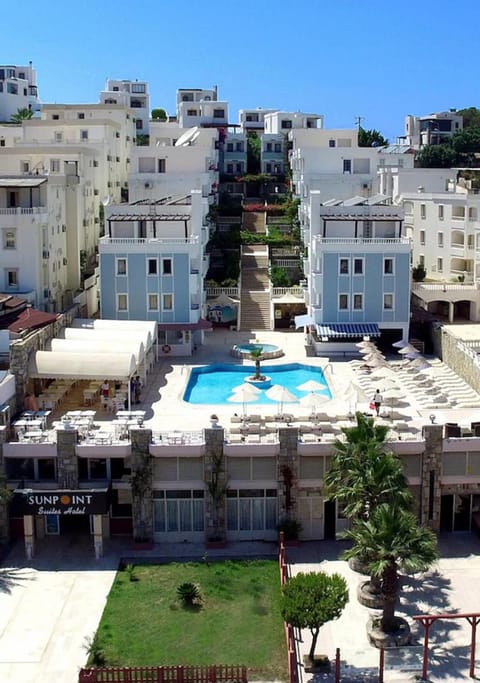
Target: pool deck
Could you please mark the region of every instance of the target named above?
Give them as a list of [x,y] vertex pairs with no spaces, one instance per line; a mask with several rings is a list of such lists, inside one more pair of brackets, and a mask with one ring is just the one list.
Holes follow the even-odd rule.
[[[205,334],[205,343],[197,349],[192,357],[184,358],[164,357],[159,360],[143,391],[141,408],[146,410],[145,425],[155,430],[175,430],[194,431],[209,426],[209,417],[213,412],[218,416],[220,425],[228,429],[231,417],[242,412],[242,404],[213,405],[195,405],[184,401],[183,397],[191,369],[195,367],[218,363],[253,366],[252,361],[233,358],[230,351],[235,344],[259,341],[279,345],[286,354],[281,358],[265,360],[263,364],[272,366],[296,362],[322,368],[329,365],[326,375],[333,398],[331,415],[335,416],[335,404],[343,401],[346,384],[350,382],[359,387],[355,410],[367,411],[375,386],[385,391],[386,383],[383,379],[368,381],[368,376],[361,375],[350,362],[353,357],[326,358],[308,355],[303,333],[288,331],[238,332],[218,329]],[[400,376],[397,381],[405,393],[401,403],[401,413],[411,426],[419,429],[421,425],[429,422],[429,416],[435,411],[440,421],[469,422],[480,418],[480,396],[476,395],[470,404],[453,409],[442,403],[426,405],[433,389],[426,387],[407,387]],[[278,412],[275,405],[258,405],[254,403],[247,405],[247,414],[271,415]],[[298,416],[309,413],[309,409],[298,403],[285,403],[283,411]],[[394,368],[398,368],[402,357],[393,353],[388,363]],[[391,416],[391,407],[388,398],[384,403],[382,412],[386,416]],[[466,391],[472,391],[467,384],[455,376],[454,381],[458,381]],[[369,388],[365,390],[365,380]],[[330,410],[326,404],[326,413]]]

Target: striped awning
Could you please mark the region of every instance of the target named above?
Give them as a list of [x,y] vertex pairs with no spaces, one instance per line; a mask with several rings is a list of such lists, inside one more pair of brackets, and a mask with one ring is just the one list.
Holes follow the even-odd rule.
[[318,337],[338,338],[355,337],[361,337],[365,336],[376,337],[380,336],[380,331],[377,323],[329,323],[327,324],[317,324]]

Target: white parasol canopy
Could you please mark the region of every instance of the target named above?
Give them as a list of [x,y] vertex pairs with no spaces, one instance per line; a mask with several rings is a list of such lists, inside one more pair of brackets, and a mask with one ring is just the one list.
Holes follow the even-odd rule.
[[298,402],[299,400],[296,396],[285,387],[277,384],[269,388],[265,393],[267,397],[279,403],[280,405],[280,414],[284,413],[283,412],[283,404],[291,402]]
[[411,353],[418,353],[418,349],[412,345],[410,344],[406,344],[408,345],[401,347],[398,351],[399,354],[404,355]]
[[235,403],[241,403],[243,407],[243,415],[245,418],[247,414],[246,409],[246,404],[255,402],[258,398],[258,396],[262,391],[247,382],[234,388],[231,396],[227,398],[228,402]]
[[404,340],[400,340],[392,344],[393,347],[399,349],[401,349],[407,347],[409,344],[410,343]]
[[313,414],[315,415],[319,407],[324,405],[332,400],[325,394],[320,394],[313,391],[299,399],[300,404],[308,406]]
[[315,380],[310,379],[305,382],[297,387],[298,390],[312,392],[324,390],[326,387],[325,383],[321,383]]

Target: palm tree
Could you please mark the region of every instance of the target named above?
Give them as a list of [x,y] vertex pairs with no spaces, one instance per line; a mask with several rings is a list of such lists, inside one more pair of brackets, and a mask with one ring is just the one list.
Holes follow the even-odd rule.
[[425,570],[437,559],[436,538],[432,530],[419,526],[414,513],[397,506],[387,503],[382,503],[371,511],[367,519],[358,519],[353,525],[352,529],[345,532],[345,537],[353,541],[353,547],[342,554],[347,559],[355,557],[369,557],[369,570],[380,579],[383,602],[383,610],[381,620],[381,628],[386,634],[397,631],[398,621],[395,616],[395,609],[400,587],[398,572],[400,568],[409,571]]
[[356,426],[342,430],[346,437],[345,441],[335,440],[335,452],[330,467],[324,478],[326,495],[339,501],[343,507],[345,516],[350,519],[357,518],[367,519],[372,510],[382,502],[395,502],[405,508],[412,507],[412,498],[401,460],[395,454],[385,452],[385,443],[388,427],[377,425],[373,419],[357,412],[356,418],[357,422]]
[[255,371],[254,380],[261,380],[262,378],[260,371],[260,361],[263,360],[263,348],[258,348],[250,351],[250,359],[255,362]]
[[11,115],[11,122],[16,123],[20,123],[24,120],[30,120],[33,116],[33,110],[28,108],[19,108],[15,114]]

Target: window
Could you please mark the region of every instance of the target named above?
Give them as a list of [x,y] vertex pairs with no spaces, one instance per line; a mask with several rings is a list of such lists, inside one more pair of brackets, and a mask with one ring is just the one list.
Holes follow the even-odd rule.
[[60,143],[63,142],[63,133],[61,132],[55,132],[54,135],[54,140],[56,143]]
[[3,229],[3,249],[16,249],[16,229]]
[[348,310],[348,294],[339,294],[339,304],[338,306],[339,310]]
[[233,143],[227,143],[227,152],[233,152],[234,150],[234,148]]
[[133,83],[131,86],[131,92],[134,93],[139,94],[143,94],[146,92],[146,88],[145,84],[141,83]]
[[80,139],[85,141],[88,140],[88,130],[81,130],[80,133]]
[[16,289],[18,286],[18,269],[7,269],[5,273],[6,284],[7,288],[12,289]]
[[0,140],[0,147],[5,147],[5,140],[6,139],[2,138]]
[[136,131],[137,130],[143,130],[143,123],[142,119],[136,119],[135,124]]
[[124,258],[117,258],[117,263],[116,274],[119,275],[127,275],[127,260]]
[[425,266],[425,256],[422,254],[420,254],[419,257],[419,265],[424,266]]
[[394,259],[392,258],[384,258],[384,274],[387,275],[393,275],[394,273]]
[[153,491],[153,498],[154,532],[158,533],[169,532],[202,532],[204,529],[204,519],[205,515],[204,506],[204,491],[200,490],[167,490],[165,491]]
[[82,120],[85,119],[85,114],[83,112],[79,112],[77,115],[77,118]]
[[158,271],[158,260],[155,258],[149,258],[147,264],[147,274],[150,275],[157,275]]
[[225,110],[223,109],[217,108],[219,109],[214,109],[213,113],[213,117],[216,118],[224,118],[225,116]]
[[419,236],[420,244],[420,245],[424,246],[425,244],[425,230],[420,230]]
[[476,221],[477,219],[477,208],[475,207],[469,207],[468,212],[468,220],[472,221]]
[[226,510],[227,508],[227,528],[231,531],[250,531],[275,530],[277,525],[277,491],[274,489],[245,489],[236,490],[229,489],[227,493]]
[[437,235],[437,241],[438,247],[443,248],[444,244],[444,233],[442,232],[438,232]]
[[158,173],[165,173],[166,171],[166,159],[164,158],[160,159],[158,159]]
[[162,258],[162,274],[165,275],[172,275],[172,259],[168,258],[164,258],[163,260]]
[[383,309],[386,310],[392,310],[393,308],[393,294],[384,294],[383,297]]
[[117,310],[120,311],[128,311],[128,295],[126,294],[117,294]]
[[27,161],[22,161],[21,164],[21,171],[24,173],[29,173],[30,169],[30,163]]
[[349,259],[347,258],[340,258],[339,263],[339,274],[344,275],[342,274],[348,275],[349,273]]
[[420,207],[420,215],[421,219],[426,219],[426,206],[425,204],[421,204]]
[[187,116],[197,116],[198,114],[197,110],[195,109],[188,109],[187,112]]
[[444,218],[444,207],[443,205],[439,205],[438,208],[438,218],[439,220],[443,220]]
[[281,128],[284,129],[291,129],[292,127],[292,121],[290,120],[282,120],[281,123]]
[[437,258],[437,271],[439,272],[443,272],[443,258]]
[[355,275],[362,275],[363,273],[363,258],[354,258],[354,269],[353,271]]
[[158,298],[158,294],[148,294],[148,310],[150,311],[154,311],[158,310],[158,306],[159,302]]
[[242,173],[243,171],[243,164],[241,163],[237,163],[236,162],[235,167],[237,173]]
[[226,171],[227,174],[232,175],[233,173],[233,164],[227,164]]
[[245,151],[244,150],[243,147],[243,142],[237,142],[236,145],[236,151],[241,152]]
[[59,173],[60,171],[60,160],[58,159],[50,159],[50,172],[55,173]]
[[330,148],[334,148],[336,146],[336,142],[335,139],[330,139],[328,143],[329,147]]
[[351,172],[351,160],[349,159],[344,159],[343,162],[343,173],[348,174],[352,173]]
[[163,310],[173,310],[173,295],[171,294],[163,294],[162,301],[162,306]]
[[353,309],[356,310],[363,310],[363,294],[353,294]]
[[274,148],[275,153],[281,153],[282,149],[281,143],[275,143]]

